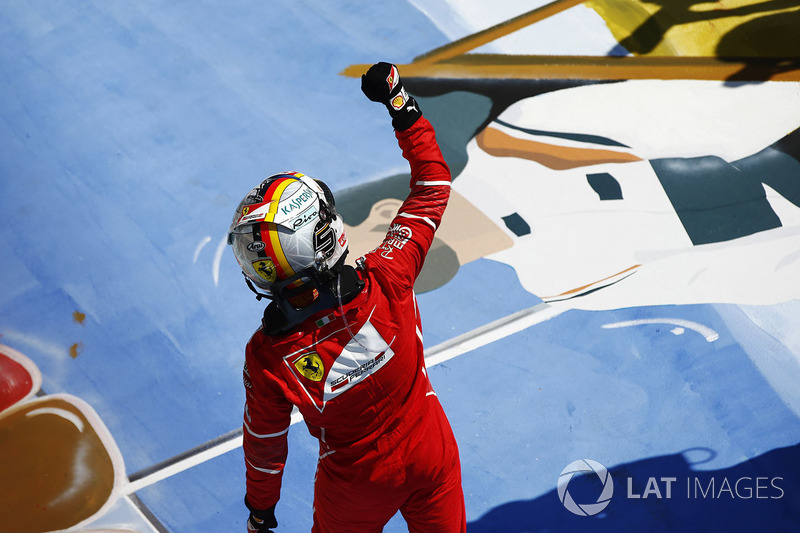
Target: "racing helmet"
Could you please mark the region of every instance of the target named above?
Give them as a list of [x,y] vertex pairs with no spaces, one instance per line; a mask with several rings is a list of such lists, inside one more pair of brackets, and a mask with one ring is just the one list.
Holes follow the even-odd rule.
[[[312,277],[342,264],[347,252],[347,242],[341,217],[337,214],[333,195],[324,183],[298,172],[284,172],[267,177],[241,201],[234,215],[228,234],[228,241],[251,289],[258,295],[273,298],[275,289],[287,282],[292,289],[299,288]],[[266,294],[260,294],[252,285],[263,290]]]

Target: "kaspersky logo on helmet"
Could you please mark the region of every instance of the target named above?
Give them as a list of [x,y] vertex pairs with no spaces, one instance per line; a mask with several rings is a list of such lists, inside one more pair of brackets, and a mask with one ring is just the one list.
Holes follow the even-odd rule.
[[289,215],[294,211],[303,209],[310,200],[317,198],[316,194],[306,186],[305,188],[300,190],[298,194],[296,194],[291,198],[280,203],[279,208],[283,215]]

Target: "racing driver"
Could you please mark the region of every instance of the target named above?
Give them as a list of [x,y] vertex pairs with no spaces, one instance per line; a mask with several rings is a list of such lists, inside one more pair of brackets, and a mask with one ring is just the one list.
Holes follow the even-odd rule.
[[246,398],[243,435],[246,466],[246,505],[250,511],[247,531],[264,533],[278,527],[275,516],[287,454],[287,438],[293,406],[298,408],[311,434],[320,442],[314,493],[313,533],[380,532],[399,509],[411,532],[438,533],[466,532],[466,524],[459,456],[453,432],[429,381],[424,360],[421,321],[413,287],[442,218],[450,193],[450,171],[442,157],[433,128],[401,82],[396,66],[383,62],[373,65],[362,78],[362,90],[369,99],[387,106],[400,148],[411,169],[410,192],[389,227],[383,242],[351,266],[346,264],[347,238],[331,192],[324,183],[296,171],[272,175],[249,193],[236,210],[228,241],[251,289],[270,300],[260,327],[247,343],[244,375]]

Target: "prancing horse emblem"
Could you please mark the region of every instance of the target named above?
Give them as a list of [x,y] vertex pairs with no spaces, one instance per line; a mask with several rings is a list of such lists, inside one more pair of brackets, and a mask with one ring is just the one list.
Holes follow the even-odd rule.
[[313,352],[303,356],[294,362],[295,368],[305,377],[310,380],[317,382],[321,381],[324,376],[324,367],[321,359],[317,353]]

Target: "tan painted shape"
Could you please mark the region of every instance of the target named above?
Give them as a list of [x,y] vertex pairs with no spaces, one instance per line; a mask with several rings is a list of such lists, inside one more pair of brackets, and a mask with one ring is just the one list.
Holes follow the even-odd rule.
[[344,220],[344,226],[348,241],[349,256],[355,259],[362,256],[374,249],[382,242],[393,218],[402,204],[401,200],[390,198],[380,200],[373,205],[367,218],[357,226],[350,226]]
[[[453,188],[441,225],[436,234],[437,238],[454,250],[461,265],[512,246],[513,240],[481,211]],[[382,242],[389,226],[403,202],[396,199],[384,199],[374,204],[367,219],[357,226],[348,226],[345,222],[345,229],[348,240],[351,257],[360,257],[372,250]]]
[[3,531],[9,533],[31,533],[61,530],[74,526],[89,518],[105,506],[114,492],[117,474],[113,460],[102,439],[83,411],[62,397],[46,397],[23,403],[2,413],[0,417],[0,482],[0,513],[3,523]]
[[[800,81],[800,62],[796,59],[775,60],[760,58],[749,60],[696,57],[615,57],[506,55],[496,54],[468,54],[444,62],[397,65],[405,78],[474,79],[565,79],[588,80],[629,80],[640,79],[724,81],[730,79],[741,81]],[[343,76],[359,77],[372,65],[352,65],[341,72]]]
[[616,282],[633,273],[643,265],[639,264],[636,264],[615,274],[576,288],[568,290],[558,295],[541,297],[543,301],[548,302],[562,300],[582,295],[590,289],[600,288]]
[[590,165],[641,161],[641,158],[629,153],[603,149],[583,148],[563,146],[517,138],[492,127],[487,127],[476,136],[477,145],[488,154],[497,157],[514,157],[533,161],[555,170],[566,170]]
[[509,248],[513,245],[513,239],[479,209],[456,190],[452,189],[448,206],[443,218],[441,226],[437,233],[437,237],[443,241],[455,251],[461,265]]
[[84,347],[82,342],[78,342],[72,344],[69,349],[69,353],[71,358],[75,359],[82,352]]

